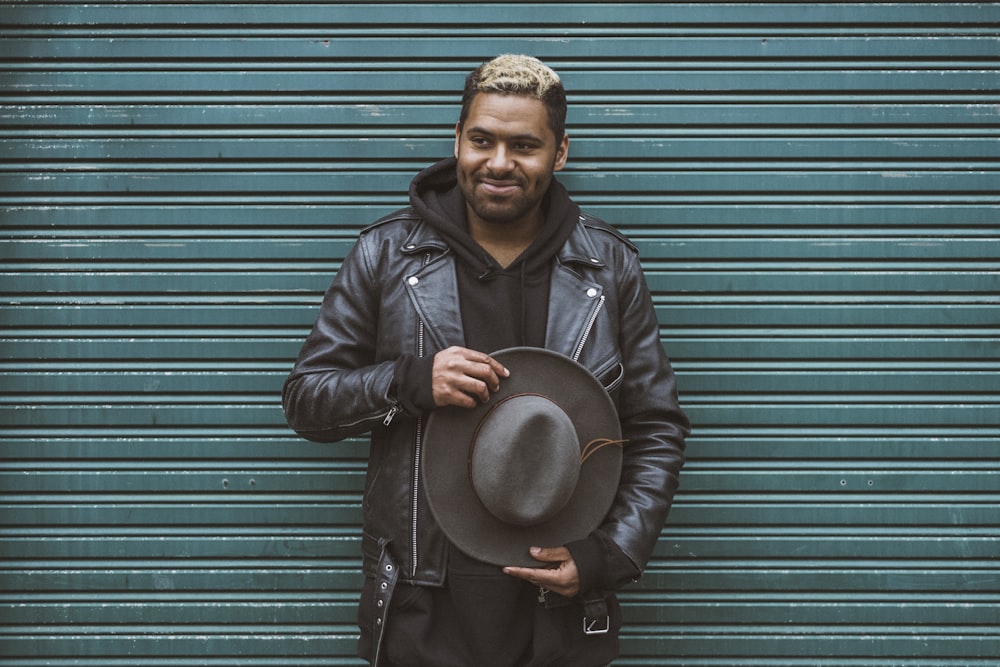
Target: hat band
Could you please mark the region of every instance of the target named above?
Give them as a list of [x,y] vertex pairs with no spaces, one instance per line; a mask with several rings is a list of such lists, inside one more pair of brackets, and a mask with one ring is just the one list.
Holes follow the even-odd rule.
[[622,447],[626,440],[620,439],[597,438],[587,443],[581,451],[580,464],[584,463],[594,454],[601,449],[608,446],[615,446]]

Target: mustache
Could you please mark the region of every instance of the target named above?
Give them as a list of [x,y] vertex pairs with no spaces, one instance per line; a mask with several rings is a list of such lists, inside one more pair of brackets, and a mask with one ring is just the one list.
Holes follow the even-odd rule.
[[483,170],[475,174],[474,178],[476,182],[492,181],[495,182],[512,183],[523,187],[523,181],[512,173],[498,174],[488,170]]

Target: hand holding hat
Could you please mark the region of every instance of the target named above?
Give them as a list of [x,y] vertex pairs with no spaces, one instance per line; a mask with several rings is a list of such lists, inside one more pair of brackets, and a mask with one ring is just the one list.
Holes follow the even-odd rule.
[[488,401],[492,393],[498,391],[501,378],[509,377],[509,371],[489,355],[463,347],[453,346],[435,354],[432,379],[432,391],[435,405],[441,407],[452,405],[465,408],[471,408]]
[[579,591],[580,582],[578,569],[568,548],[562,546],[548,548],[532,547],[529,553],[545,567],[503,567],[503,573],[526,580],[535,585],[568,598],[576,595]]
[[511,348],[488,356],[510,371],[489,401],[472,408],[444,406],[431,413],[426,430],[422,473],[430,507],[442,529],[456,547],[478,560],[505,566],[537,567],[547,565],[531,556],[529,548],[542,545],[561,545],[587,536],[602,521],[613,500],[619,481],[622,458],[620,425],[614,405],[601,383],[583,366],[558,353],[538,348]]

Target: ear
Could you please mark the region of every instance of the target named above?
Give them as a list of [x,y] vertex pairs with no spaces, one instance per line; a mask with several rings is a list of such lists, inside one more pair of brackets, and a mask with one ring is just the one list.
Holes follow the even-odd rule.
[[563,169],[568,159],[569,137],[568,135],[564,135],[562,140],[557,148],[553,171],[559,171]]
[[461,123],[456,123],[455,129],[455,133],[454,156],[457,160],[459,154],[459,150],[461,131]]

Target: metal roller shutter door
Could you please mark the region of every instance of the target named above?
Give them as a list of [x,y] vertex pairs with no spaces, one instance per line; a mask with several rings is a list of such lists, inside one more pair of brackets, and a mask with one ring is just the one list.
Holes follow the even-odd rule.
[[475,64],[501,51],[533,53],[560,70],[570,92],[571,160],[563,179],[585,207],[624,229],[639,245],[694,431],[677,503],[645,578],[623,594],[628,618],[619,665],[728,665],[987,666],[1000,654],[1000,573],[998,219],[1000,9],[994,3],[343,3],[81,2],[0,4],[0,197],[4,339],[0,371],[0,653],[3,665],[354,665],[354,593],[359,585],[358,505],[366,454],[364,441],[324,447],[300,441],[284,425],[277,393],[330,278],[360,227],[399,205],[411,174],[449,151],[462,78]]

